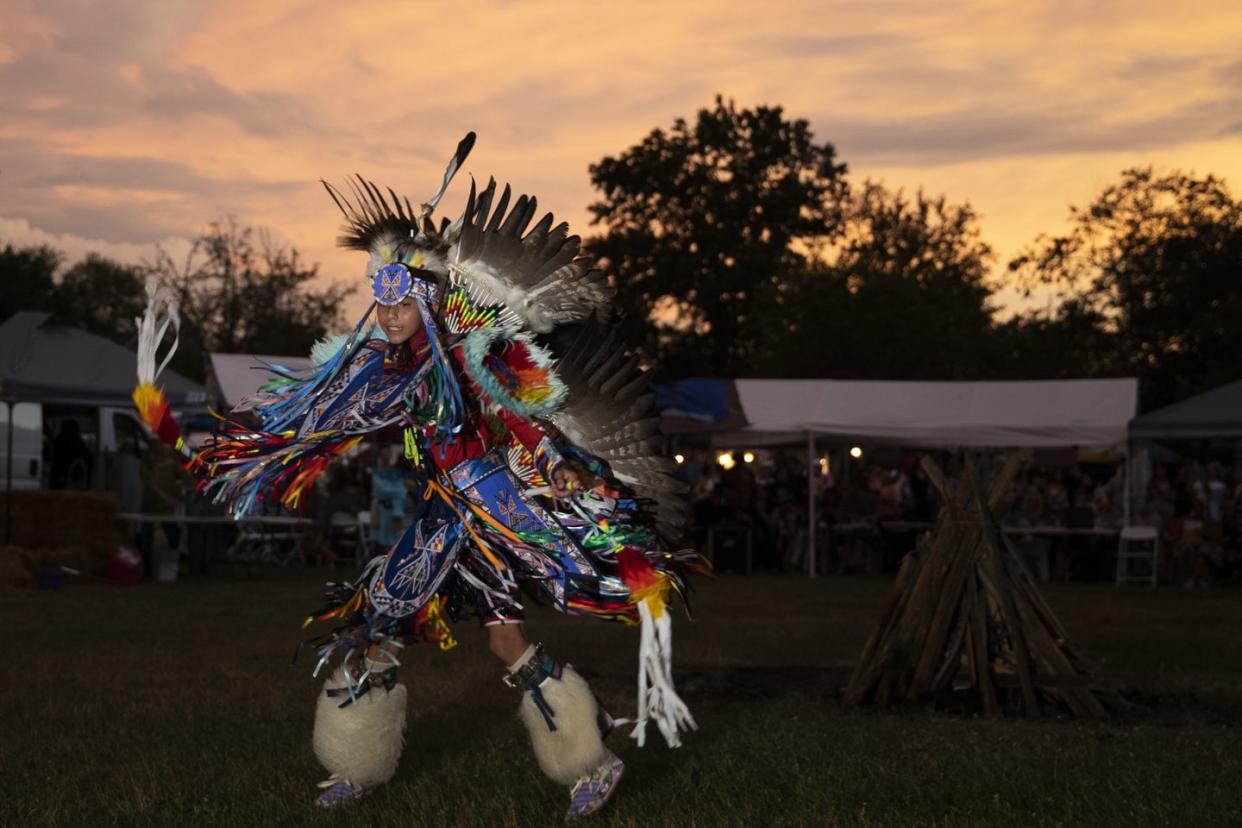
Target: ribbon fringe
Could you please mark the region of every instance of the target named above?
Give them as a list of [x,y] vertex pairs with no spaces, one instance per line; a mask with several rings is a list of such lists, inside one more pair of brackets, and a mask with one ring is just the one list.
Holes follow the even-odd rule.
[[636,724],[630,735],[640,747],[645,745],[647,722],[653,721],[670,748],[681,746],[681,733],[697,729],[697,725],[691,713],[674,688],[672,673],[672,642],[671,613],[664,611],[655,616],[648,599],[638,603],[641,629],[640,638],[638,693],[638,714]]

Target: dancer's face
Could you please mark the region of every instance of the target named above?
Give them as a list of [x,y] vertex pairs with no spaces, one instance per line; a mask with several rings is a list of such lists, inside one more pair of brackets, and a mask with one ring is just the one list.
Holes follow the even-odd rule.
[[380,305],[377,310],[377,319],[392,344],[402,344],[418,333],[423,325],[416,302],[415,298],[408,298],[397,305]]

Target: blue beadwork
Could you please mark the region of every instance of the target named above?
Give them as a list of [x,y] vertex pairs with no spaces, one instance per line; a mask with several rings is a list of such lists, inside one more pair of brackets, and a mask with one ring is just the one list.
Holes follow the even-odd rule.
[[397,305],[410,294],[413,286],[413,278],[408,268],[401,264],[389,264],[378,269],[375,273],[373,279],[373,291],[376,301],[382,305]]
[[571,802],[567,814],[569,818],[586,816],[596,812],[607,802],[615,791],[624,771],[624,763],[616,757],[612,757],[593,773],[579,780],[571,790]]
[[365,790],[352,784],[345,780],[340,780],[321,793],[316,801],[316,806],[324,808],[332,808],[347,804],[362,798],[365,794]]

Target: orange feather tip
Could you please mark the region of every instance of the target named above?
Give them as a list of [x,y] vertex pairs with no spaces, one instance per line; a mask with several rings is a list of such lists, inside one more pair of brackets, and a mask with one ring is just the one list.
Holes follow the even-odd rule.
[[144,382],[137,386],[132,393],[132,398],[140,416],[145,423],[154,430],[158,427],[164,415],[168,410],[168,403],[162,391],[149,382]]
[[646,601],[654,617],[658,618],[663,614],[670,586],[667,575],[654,567],[645,555],[630,547],[623,547],[617,553],[617,558],[619,574],[630,593],[630,600],[635,604]]

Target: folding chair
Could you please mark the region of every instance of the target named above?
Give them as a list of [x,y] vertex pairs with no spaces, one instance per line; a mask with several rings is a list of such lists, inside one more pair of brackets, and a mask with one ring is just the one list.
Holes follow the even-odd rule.
[[[1159,533],[1155,527],[1145,526],[1124,526],[1120,532],[1116,569],[1116,586],[1128,583],[1147,583],[1154,588],[1157,584],[1157,576],[1159,553]],[[1145,562],[1146,566],[1141,566],[1136,573],[1131,567],[1132,562]]]
[[364,537],[361,532],[358,516],[347,512],[334,512],[331,517],[326,545],[334,554],[333,565],[344,563],[361,566],[365,552]]
[[360,558],[360,564],[364,564],[376,555],[387,550],[377,550],[375,541],[370,537],[372,514],[370,510],[359,512],[356,517]]

